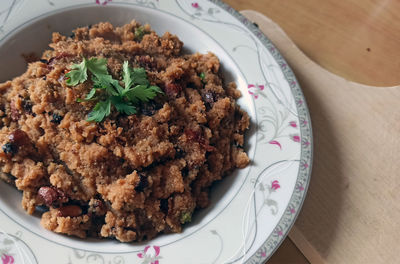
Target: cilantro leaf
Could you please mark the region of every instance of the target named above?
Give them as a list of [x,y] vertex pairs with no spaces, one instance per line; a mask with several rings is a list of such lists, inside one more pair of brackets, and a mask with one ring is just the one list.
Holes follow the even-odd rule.
[[110,115],[111,111],[111,100],[107,100],[105,101],[99,101],[95,106],[92,111],[88,114],[88,118],[87,121],[91,121],[100,122],[106,117]]
[[122,94],[123,95],[124,95],[130,90],[133,85],[143,85],[148,86],[150,83],[147,78],[147,74],[145,69],[143,68],[136,68],[132,69],[129,65],[127,61],[125,61],[123,65],[123,81],[125,85],[125,88]]
[[140,101],[148,102],[150,100],[154,98],[157,94],[158,93],[162,93],[161,89],[157,86],[138,85],[126,92],[126,97],[131,101],[134,103],[138,103]]
[[129,66],[129,65],[128,61],[124,61],[123,68],[123,81],[125,85],[125,91],[129,90],[133,83],[133,81],[131,77],[131,74],[132,70]]
[[[118,91],[122,91],[124,89],[118,84],[120,83],[116,80],[112,79],[112,76],[110,75],[104,75],[100,74],[98,75],[94,75],[92,76],[93,86],[96,88],[102,89],[106,90],[108,94],[115,96],[117,96],[121,93]],[[117,90],[114,89],[117,88]]]
[[112,78],[110,82],[117,90],[117,91],[120,95],[122,94],[124,90],[120,85],[118,80],[113,79]]
[[86,95],[85,100],[89,100],[93,98],[96,92],[96,88],[92,88],[88,94]]
[[64,75],[69,79],[66,80],[66,84],[70,86],[75,86],[86,81],[88,76],[87,73],[87,60],[84,58],[82,62],[79,64],[73,64],[71,67],[71,71]]
[[108,75],[107,64],[107,59],[105,58],[92,58],[88,60],[87,61],[87,67],[92,74],[97,75]]
[[90,101],[92,98],[93,100],[93,98],[95,94],[97,89],[96,88],[92,88],[89,93],[88,93],[84,99],[82,99],[78,98],[77,101],[78,102]]
[[146,70],[143,68],[134,68],[131,73],[131,78],[133,79],[133,83],[135,84],[142,85],[149,85],[150,83],[148,79],[147,78]]
[[122,98],[117,96],[113,96],[112,98],[111,96],[111,101],[114,106],[118,112],[123,113],[127,115],[131,115],[136,113],[136,107],[130,104],[132,103],[128,102],[125,102]]
[[87,71],[90,71],[93,87],[84,99],[77,99],[78,102],[93,100],[97,98],[95,93],[102,91],[100,97],[104,99],[97,102],[95,106],[89,114],[87,121],[101,122],[106,117],[110,115],[112,105],[119,112],[128,115],[137,113],[136,106],[140,101],[147,102],[155,97],[159,93],[163,93],[161,89],[157,86],[152,86],[147,78],[147,74],[145,68],[131,68],[128,61],[124,61],[122,76],[124,87],[121,86],[119,80],[115,79],[108,73],[107,64],[107,59],[103,58],[94,58],[88,59],[84,58],[80,64],[73,64],[71,67],[72,70],[67,74],[68,79],[66,84],[73,86],[86,81],[88,77]]

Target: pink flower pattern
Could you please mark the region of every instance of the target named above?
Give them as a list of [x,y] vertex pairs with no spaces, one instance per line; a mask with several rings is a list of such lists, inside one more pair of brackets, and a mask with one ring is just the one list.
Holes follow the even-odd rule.
[[303,103],[303,100],[299,99],[297,102],[297,103],[300,107]]
[[287,64],[285,63],[281,63],[280,65],[283,70],[285,70],[287,68]]
[[13,264],[14,262],[14,258],[10,255],[3,254],[3,256],[1,256],[2,264]]
[[290,126],[294,128],[297,128],[297,124],[296,121],[290,121],[289,123],[289,127]]
[[258,99],[259,96],[261,91],[262,91],[266,88],[265,87],[264,85],[260,85],[256,84],[257,85],[251,84],[249,84],[248,87],[248,93],[254,97],[256,99]]
[[272,141],[270,141],[269,144],[275,145],[279,146],[280,149],[282,149],[282,146],[281,145],[278,141],[274,140]]
[[103,0],[103,2],[99,1],[101,0],[96,0],[95,2],[96,4],[105,6],[106,5],[110,2],[113,0]]
[[301,185],[300,184],[297,188],[299,191],[303,191],[305,188]]
[[200,7],[198,3],[197,2],[193,2],[191,5],[192,7],[197,9],[198,8]]
[[281,187],[278,181],[276,180],[274,180],[271,184],[271,189],[275,191]]
[[142,264],[159,264],[160,255],[159,257],[160,251],[160,247],[158,246],[149,246],[149,245],[144,248],[143,252],[138,253],[137,256],[142,259],[143,259]]
[[290,138],[295,142],[300,142],[300,136],[296,134],[292,135],[290,135]]

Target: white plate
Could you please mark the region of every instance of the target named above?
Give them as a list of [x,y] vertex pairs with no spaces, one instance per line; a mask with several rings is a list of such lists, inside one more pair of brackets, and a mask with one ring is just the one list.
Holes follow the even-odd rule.
[[143,23],[149,23],[160,35],[169,30],[183,41],[188,51],[213,52],[221,59],[225,80],[236,82],[243,95],[239,103],[250,115],[252,124],[246,138],[247,144],[246,149],[253,163],[245,169],[236,171],[213,188],[211,195],[212,206],[195,214],[193,222],[186,226],[181,234],[162,235],[145,243],[125,244],[108,240],[82,240],[52,233],[42,228],[39,223],[39,216],[28,216],[20,206],[21,194],[6,184],[0,182],[0,253],[3,263],[126,263],[171,264],[190,263],[194,264],[213,263],[264,263],[282,242],[297,217],[305,196],[310,177],[312,157],[312,136],[310,120],[303,94],[290,68],[270,41],[249,21],[230,7],[219,1],[159,0],[76,0],[72,1],[56,0],[2,0],[0,7],[0,82],[24,72],[26,65],[20,54],[34,51],[40,54],[50,41],[51,32],[56,31],[67,34],[75,27],[92,24],[102,21],[109,21],[116,25],[121,25],[135,19]]

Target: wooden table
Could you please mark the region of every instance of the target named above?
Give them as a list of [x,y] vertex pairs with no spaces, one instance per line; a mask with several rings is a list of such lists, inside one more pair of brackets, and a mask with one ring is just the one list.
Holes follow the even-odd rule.
[[[329,0],[322,1],[314,0],[303,1],[299,0],[224,0],[230,5],[238,10],[250,9],[258,11],[270,18],[281,27],[301,50],[310,58],[329,71],[352,81],[373,86],[391,86],[400,84],[400,16],[396,10],[400,10],[400,0],[371,1],[345,0],[341,1]],[[312,256],[313,253],[305,252],[303,245],[298,246],[303,249],[304,255],[288,237],[279,249],[271,259],[269,263],[309,263],[303,255]],[[318,166],[311,177],[317,177],[322,171]],[[309,257],[312,262],[325,262],[321,259]],[[341,258],[331,258],[331,264]],[[294,242],[302,240],[296,238]],[[343,170],[342,175],[347,173]],[[292,238],[297,236],[293,234]],[[353,173],[349,170],[349,174]]]
[[278,24],[307,56],[330,71],[352,81],[375,86],[391,86],[400,84],[400,0],[343,0],[339,1],[333,0],[243,0],[223,0],[237,10],[251,9],[262,13]]

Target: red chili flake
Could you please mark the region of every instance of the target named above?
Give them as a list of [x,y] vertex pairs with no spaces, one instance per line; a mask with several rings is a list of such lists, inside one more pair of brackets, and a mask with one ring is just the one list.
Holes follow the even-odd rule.
[[207,144],[207,145],[204,146],[207,152],[212,152],[216,150],[217,149],[213,146]]

